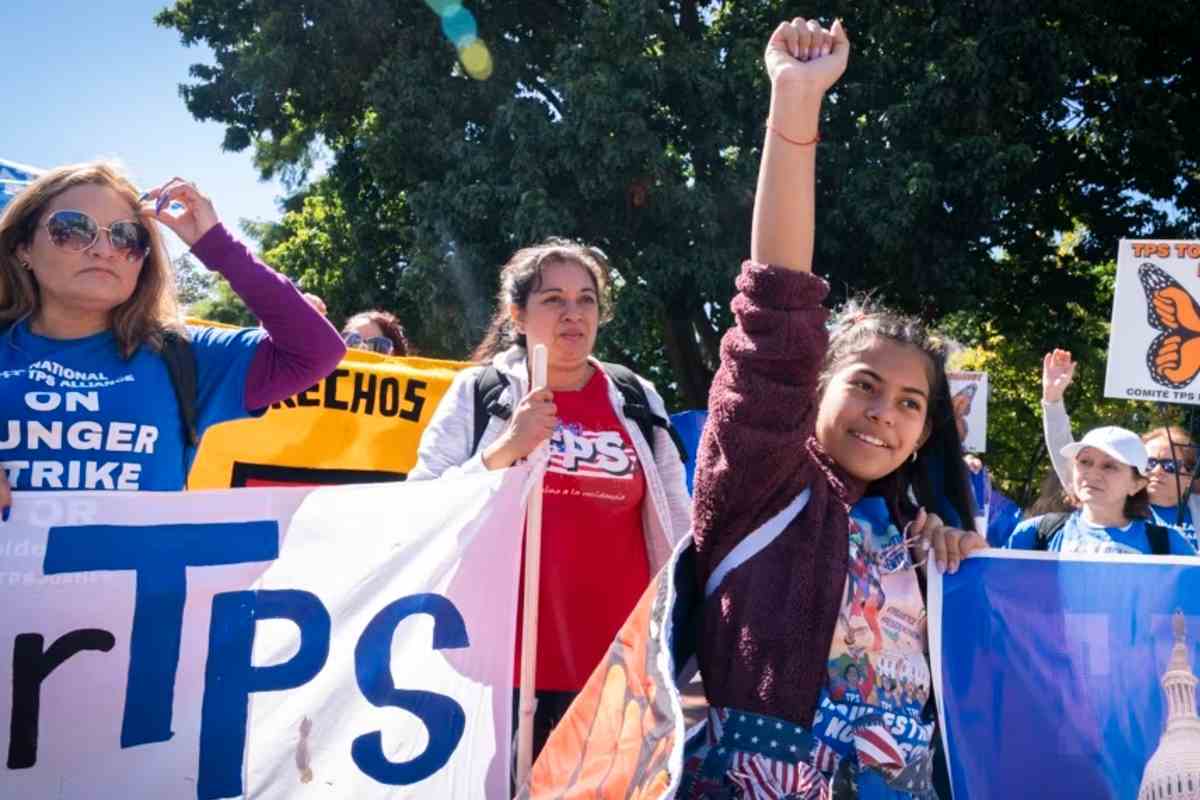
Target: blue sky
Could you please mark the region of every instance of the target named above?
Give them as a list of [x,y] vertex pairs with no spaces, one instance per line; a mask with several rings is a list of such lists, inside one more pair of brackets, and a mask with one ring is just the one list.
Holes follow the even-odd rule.
[[[193,180],[213,200],[222,219],[234,228],[240,219],[279,219],[276,201],[285,191],[277,182],[260,182],[249,152],[222,152],[223,126],[212,122],[200,123],[191,116],[178,92],[178,84],[189,82],[188,67],[194,63],[212,63],[211,51],[205,46],[183,47],[177,31],[154,26],[153,16],[168,3],[163,0],[0,0],[0,101],[5,112],[0,116],[0,157],[40,168],[100,157],[116,157],[126,165],[139,186],[149,186],[177,175]],[[185,249],[176,241],[173,252]]]

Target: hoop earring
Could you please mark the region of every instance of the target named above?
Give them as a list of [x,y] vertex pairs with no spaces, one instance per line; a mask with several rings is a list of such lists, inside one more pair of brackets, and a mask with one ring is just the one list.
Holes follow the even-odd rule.
[[914,450],[911,455],[909,459],[911,463],[915,464],[917,460],[918,455],[917,450]]

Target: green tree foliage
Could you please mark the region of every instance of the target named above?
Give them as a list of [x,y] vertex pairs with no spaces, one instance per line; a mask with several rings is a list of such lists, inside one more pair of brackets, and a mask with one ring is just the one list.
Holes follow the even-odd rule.
[[[254,326],[259,322],[224,278],[198,264],[192,256],[186,253],[174,261],[176,272],[176,286],[181,306],[187,316],[231,325]],[[258,232],[255,224],[242,220],[242,228],[255,239]]]
[[175,270],[177,297],[185,315],[202,319],[236,325],[247,326],[257,325],[257,321],[225,280],[197,263],[193,257],[186,253],[173,261]]
[[[1027,504],[1036,497],[1042,479],[1050,467],[1044,443],[1041,405],[1043,356],[1054,347],[1069,350],[1078,364],[1074,380],[1064,399],[1077,437],[1099,425],[1119,425],[1138,432],[1173,423],[1192,428],[1195,420],[1179,406],[1108,399],[1102,394],[1110,326],[1106,315],[1112,299],[1116,262],[1110,260],[1086,267],[1089,274],[1077,277],[1096,289],[1094,294],[1065,299],[1057,310],[1057,328],[1045,330],[1046,341],[1030,336],[1002,333],[998,319],[979,311],[957,312],[942,319],[942,328],[948,333],[977,343],[951,359],[954,368],[988,372],[990,392],[986,459],[1003,490],[1020,503]],[[1075,258],[1078,246],[1086,237],[1080,230],[1062,238],[1058,251],[1059,267],[1065,274],[1085,266]],[[1008,261],[1002,257],[998,262],[1001,269]],[[1022,331],[1010,322],[1010,330]]]
[[249,311],[241,299],[224,279],[217,278],[214,282],[212,290],[208,296],[189,306],[188,314],[199,319],[246,327],[256,326],[259,322]]
[[178,301],[185,309],[207,298],[213,290],[215,280],[214,276],[202,267],[198,265],[192,257],[185,253],[173,261],[172,265],[175,271],[175,280]]
[[[253,148],[263,171],[302,180],[319,145],[334,163],[329,175],[300,191],[267,256],[343,312],[368,304],[399,309],[421,350],[460,357],[480,334],[489,314],[498,266],[520,245],[557,234],[598,244],[613,260],[617,318],[601,339],[603,353],[655,378],[678,406],[702,407],[737,267],[745,254],[767,92],[759,54],[776,21],[805,10],[791,3],[616,0],[469,4],[496,64],[487,82],[466,78],[429,7],[412,1],[177,0],[157,21],[213,48],[217,64],[196,66],[183,95],[194,116],[225,123],[227,148]],[[1031,357],[1055,345],[1092,342],[1076,350],[1095,358],[1112,291],[1095,266],[1112,258],[1118,237],[1200,235],[1200,71],[1195,68],[1200,18],[1184,4],[1155,0],[1132,6],[1092,0],[834,1],[813,12],[846,18],[854,49],[847,75],[826,102],[819,163],[817,269],[833,278],[835,297],[870,288],[904,309],[956,321],[958,337],[977,347],[999,339]],[[1061,233],[1085,231],[1069,255],[1057,252]]]

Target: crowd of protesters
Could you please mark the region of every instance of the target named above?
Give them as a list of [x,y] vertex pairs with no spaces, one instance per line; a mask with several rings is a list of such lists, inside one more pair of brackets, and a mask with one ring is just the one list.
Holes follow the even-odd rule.
[[[862,798],[933,798],[934,719],[924,624],[886,642],[872,622],[888,604],[924,621],[923,570],[926,557],[952,573],[967,555],[986,546],[1068,553],[1194,554],[1200,499],[1191,489],[1197,460],[1190,435],[1174,426],[1137,433],[1105,425],[1075,441],[1063,399],[1077,369],[1068,352],[1053,350],[1042,365],[1045,436],[1053,467],[1036,502],[1024,511],[997,490],[984,463],[963,458],[946,378],[946,342],[919,321],[867,302],[851,302],[829,322],[823,304],[829,285],[813,273],[814,191],[820,103],[846,67],[851,43],[843,27],[798,19],[778,26],[764,57],[772,88],[748,257],[736,281],[735,324],[724,337],[690,497],[664,402],[652,383],[592,354],[609,303],[607,258],[596,248],[558,239],[518,250],[503,267],[493,321],[469,368],[458,374],[424,431],[411,481],[504,468],[530,458],[546,459],[535,741],[538,749],[586,681],[652,577],[690,532],[703,599],[697,655],[708,705],[707,744],[690,756],[681,797],[758,796],[746,763],[806,787],[848,785]],[[400,320],[379,309],[354,314],[339,332],[325,319],[323,305],[260,261],[220,223],[212,202],[192,183],[176,178],[141,194],[115,166],[99,162],[50,170],[19,195],[0,215],[0,415],[5,470],[0,471],[0,504],[7,519],[12,490],[179,490],[205,430],[219,422],[254,415],[330,374],[349,347],[397,358],[412,354]],[[262,328],[229,330],[182,325],[159,224],[176,233],[206,266],[222,274],[262,323]],[[831,708],[841,706],[856,720],[884,707],[908,722],[902,763],[872,765],[856,758],[857,738],[871,735],[864,723],[849,742],[833,734]],[[735,736],[747,720],[797,730],[803,758]],[[548,384],[531,387],[530,345],[548,347]],[[852,619],[866,619],[870,646],[850,650]],[[906,664],[903,693],[882,664]]]
[[1194,491],[1197,465],[1195,446],[1189,433],[1176,425],[1154,428],[1140,435],[1116,426],[1103,426],[1092,430],[1076,443],[1064,402],[1065,393],[1073,381],[1077,365],[1067,351],[1055,349],[1044,356],[1042,405],[1045,443],[1051,464],[1035,500],[1024,510],[993,487],[986,467],[975,456],[966,456],[978,515],[985,520],[989,546],[1080,553],[1187,555],[1196,553],[1197,543],[1194,520],[1200,512],[1200,499]]

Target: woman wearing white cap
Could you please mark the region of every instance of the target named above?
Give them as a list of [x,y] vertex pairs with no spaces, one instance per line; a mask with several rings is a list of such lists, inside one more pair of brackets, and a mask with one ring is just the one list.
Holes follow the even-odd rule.
[[1071,461],[1069,492],[1079,503],[1079,509],[1067,515],[1046,515],[1024,521],[1015,529],[1006,546],[1011,549],[1042,550],[1069,553],[1119,553],[1193,555],[1196,551],[1177,530],[1149,522],[1148,457],[1146,447],[1135,433],[1119,427],[1107,426],[1089,431],[1082,440],[1062,447],[1059,453]]
[[[1156,428],[1140,435],[1148,453],[1147,472],[1150,516],[1156,524],[1178,528],[1193,547],[1197,547],[1196,522],[1200,520],[1200,485],[1193,487],[1193,478],[1196,474],[1196,448],[1189,434],[1180,428],[1171,426]],[[1045,439],[1053,467],[1064,487],[1070,487],[1071,460],[1061,455],[1062,449],[1073,442],[1071,422],[1063,401],[1064,392],[1072,383],[1076,365],[1068,351],[1057,349],[1046,354],[1043,364],[1043,391],[1042,404]]]

